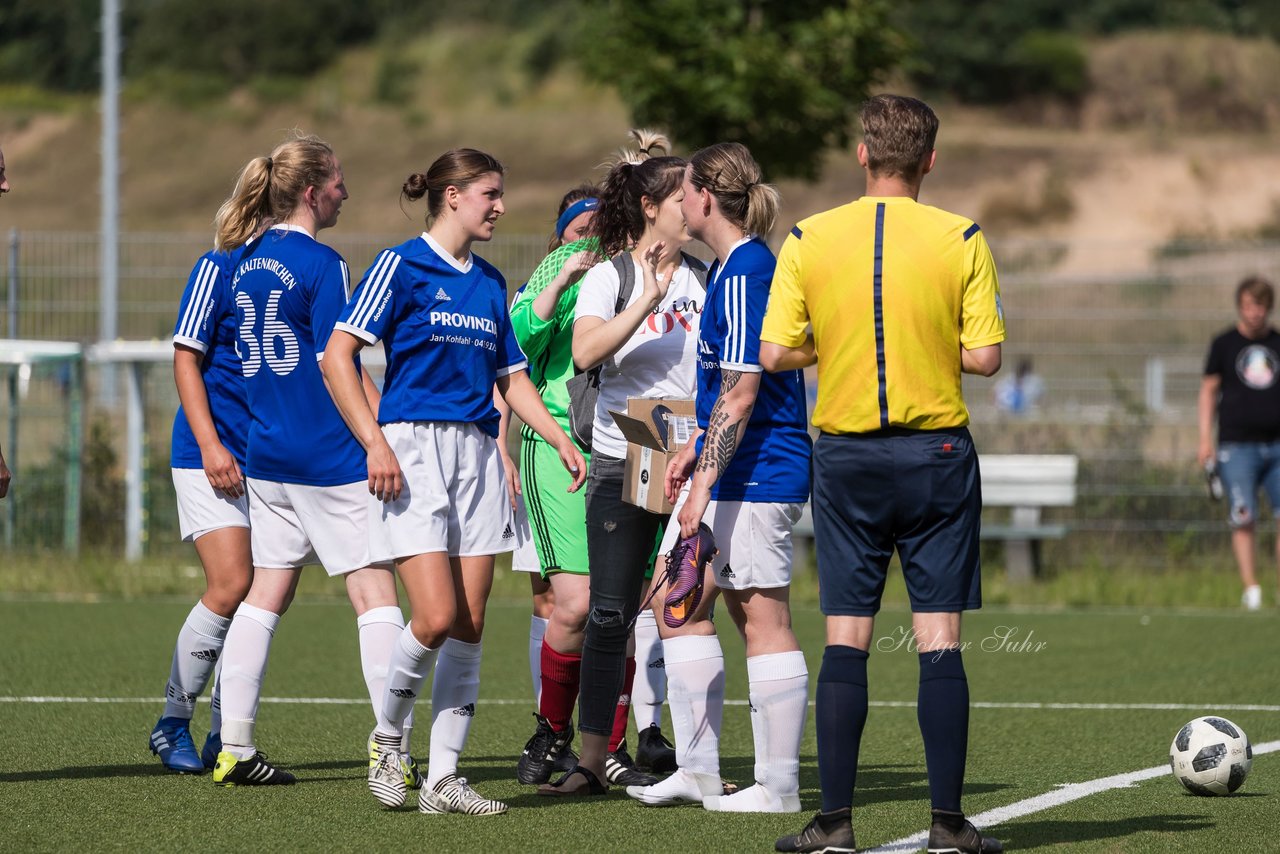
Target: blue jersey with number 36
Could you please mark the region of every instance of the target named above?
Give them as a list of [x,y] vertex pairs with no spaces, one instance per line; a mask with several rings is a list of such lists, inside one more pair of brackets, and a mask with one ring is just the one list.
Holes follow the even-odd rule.
[[[230,283],[235,254],[210,251],[199,258],[192,271],[182,297],[173,339],[175,344],[201,353],[201,374],[213,423],[221,442],[242,467],[245,462],[250,418],[237,347],[237,323]],[[203,468],[203,457],[183,409],[180,405],[173,425],[170,466],[174,468]]]
[[346,303],[349,286],[349,269],[339,254],[300,230],[278,225],[244,248],[231,279],[236,304],[238,344],[252,418],[245,475],[262,480],[330,487],[367,479],[366,455],[342,419],[323,382],[319,362],[337,317]]

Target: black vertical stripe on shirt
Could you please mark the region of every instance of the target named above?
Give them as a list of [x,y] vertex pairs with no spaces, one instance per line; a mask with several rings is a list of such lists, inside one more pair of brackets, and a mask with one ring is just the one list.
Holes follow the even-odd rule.
[[878,386],[878,397],[881,429],[890,427],[887,394],[885,347],[883,305],[883,257],[884,223],[886,207],[885,202],[877,203],[874,245],[873,294]]

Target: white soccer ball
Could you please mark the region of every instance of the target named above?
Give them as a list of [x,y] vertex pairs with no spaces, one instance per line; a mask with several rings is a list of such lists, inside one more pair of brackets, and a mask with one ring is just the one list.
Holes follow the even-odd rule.
[[1222,717],[1208,716],[1192,720],[1179,730],[1170,748],[1170,763],[1173,775],[1193,794],[1205,796],[1224,795],[1237,791],[1243,784],[1252,766],[1252,748],[1247,736],[1239,726]]

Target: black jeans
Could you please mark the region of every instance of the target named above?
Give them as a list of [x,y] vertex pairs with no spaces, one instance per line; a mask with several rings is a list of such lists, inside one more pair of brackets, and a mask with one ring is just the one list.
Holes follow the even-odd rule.
[[626,645],[637,610],[656,541],[664,529],[668,518],[622,501],[624,461],[597,453],[592,456],[586,495],[586,518],[590,581],[590,607],[582,656],[579,710],[579,727],[582,732],[608,736],[612,733],[614,714],[625,676]]

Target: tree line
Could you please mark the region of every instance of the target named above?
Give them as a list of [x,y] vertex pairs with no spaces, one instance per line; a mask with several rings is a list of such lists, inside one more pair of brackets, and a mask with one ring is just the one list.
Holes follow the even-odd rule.
[[[231,87],[263,75],[304,77],[328,65],[337,51],[382,37],[403,37],[444,22],[471,19],[495,23],[495,39],[502,30],[537,25],[546,34],[526,59],[532,75],[543,74],[560,62],[576,62],[588,76],[615,87],[638,123],[663,126],[688,148],[723,139],[747,139],[771,177],[816,175],[824,149],[847,145],[853,117],[861,98],[890,73],[902,74],[924,94],[973,103],[999,104],[1048,96],[1069,101],[1084,96],[1089,86],[1084,39],[1135,30],[1198,29],[1280,39],[1280,0],[1018,0],[972,0],[646,0],[434,0],[430,5],[401,0],[218,0],[122,0],[123,63],[126,75],[200,75]],[[74,92],[91,92],[99,86],[99,0],[9,0],[0,7],[0,80]]]

